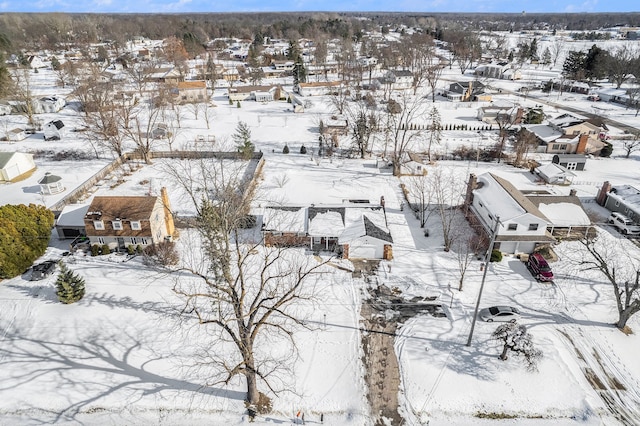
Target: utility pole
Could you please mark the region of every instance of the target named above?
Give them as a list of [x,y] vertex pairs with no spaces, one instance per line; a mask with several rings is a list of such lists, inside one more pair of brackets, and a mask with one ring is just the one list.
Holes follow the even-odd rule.
[[492,233],[491,240],[484,259],[485,263],[481,284],[474,312],[470,333],[467,341],[466,346],[470,346],[471,343],[479,309],[479,307],[488,269],[488,265],[495,241],[497,234],[498,228],[501,222],[499,217],[496,217],[496,221]]

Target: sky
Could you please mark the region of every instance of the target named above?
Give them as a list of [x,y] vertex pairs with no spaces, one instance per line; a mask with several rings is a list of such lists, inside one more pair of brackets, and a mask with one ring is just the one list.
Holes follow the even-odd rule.
[[538,0],[534,2],[516,2],[512,0],[400,0],[392,2],[387,0],[327,0],[320,2],[313,0],[240,0],[230,1],[208,0],[92,0],[81,2],[74,0],[28,0],[24,1],[12,0],[0,1],[0,12],[38,12],[133,13],[177,13],[200,12],[250,12],[305,11],[362,11],[433,12],[465,12],[476,13],[480,12],[531,13],[574,13],[625,12],[640,11],[640,5],[634,0],[617,0],[613,1],[595,0]]

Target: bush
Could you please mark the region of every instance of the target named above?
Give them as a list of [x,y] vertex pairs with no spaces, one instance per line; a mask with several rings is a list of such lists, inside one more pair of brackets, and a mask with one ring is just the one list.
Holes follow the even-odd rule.
[[100,253],[100,246],[97,244],[95,244],[91,246],[91,256],[98,256]]
[[490,260],[490,262],[500,262],[502,259],[502,253],[501,251],[497,249],[493,249],[491,253]]
[[108,244],[103,244],[100,249],[101,254],[104,255],[110,254],[111,251]]
[[143,254],[143,247],[141,245],[137,245],[136,248],[136,254]]
[[288,145],[286,143],[283,149],[283,154],[288,154],[290,152],[289,149]]
[[237,108],[241,108],[241,106],[240,101],[237,101],[237,105],[236,103]]
[[148,265],[163,266],[172,266],[177,264],[179,260],[179,256],[174,242],[164,241],[157,244],[149,245],[144,248],[144,263]]
[[56,294],[60,302],[67,304],[74,303],[82,299],[85,293],[85,280],[73,271],[68,269],[64,263],[60,261],[59,265],[61,270],[56,281]]
[[135,253],[135,247],[132,245],[128,245],[127,247],[127,251],[128,255],[134,255]]
[[307,153],[307,149],[306,148],[303,144],[300,149],[300,154],[305,154]]
[[607,142],[604,142],[605,146],[602,149],[599,156],[607,158],[611,155],[613,151],[613,147],[611,143]]

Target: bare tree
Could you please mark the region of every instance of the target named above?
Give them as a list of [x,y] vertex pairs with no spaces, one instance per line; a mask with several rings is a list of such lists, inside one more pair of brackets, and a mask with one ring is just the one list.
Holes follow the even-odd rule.
[[521,165],[526,159],[526,157],[530,149],[538,145],[538,141],[534,134],[530,132],[523,128],[518,131],[513,145],[516,156],[514,162],[515,166]]
[[430,89],[431,93],[432,102],[435,102],[436,88],[442,74],[444,68],[443,65],[436,61],[433,57],[430,63],[429,63],[424,71],[426,81]]
[[623,142],[623,146],[625,150],[626,153],[625,158],[629,158],[631,154],[632,153],[637,151],[640,150],[640,132],[637,131],[633,133],[633,139],[631,140],[626,140]]
[[343,114],[348,107],[348,103],[351,97],[348,89],[345,84],[340,84],[340,86],[331,90],[331,93],[328,98],[329,105],[333,108],[334,112],[338,114]]
[[364,158],[369,150],[371,138],[378,129],[379,119],[375,109],[368,108],[365,101],[359,101],[346,109],[353,147],[356,149],[361,158]]
[[35,126],[35,121],[34,117],[35,113],[34,106],[35,99],[32,90],[31,83],[30,68],[18,68],[12,71],[13,87],[13,95],[19,103],[20,113],[26,117],[28,122],[29,126]]
[[408,182],[405,188],[407,193],[408,201],[411,207],[420,223],[420,227],[424,228],[433,210],[431,205],[433,196],[433,187],[430,183],[430,178],[427,174],[409,177]]
[[559,58],[562,54],[566,43],[564,39],[560,37],[555,36],[549,47],[553,62],[553,66],[555,67]]
[[532,371],[537,371],[537,364],[543,355],[541,351],[534,347],[532,335],[527,331],[525,326],[514,322],[501,325],[496,329],[492,335],[493,338],[499,341],[504,345],[500,357],[501,360],[507,360],[509,352],[523,356],[527,366],[527,370]]
[[639,52],[634,48],[627,44],[626,43],[606,55],[605,67],[609,78],[616,86],[616,88],[620,88],[623,83],[628,79],[633,70],[633,62],[638,56]]
[[612,286],[615,296],[618,314],[618,319],[615,326],[622,331],[631,317],[640,310],[640,264],[637,259],[633,259],[623,253],[618,245],[607,241],[600,237],[592,239],[584,239],[579,241],[587,251],[589,255],[576,260],[577,264],[581,266],[586,270],[592,270],[599,271]]
[[464,185],[456,175],[452,169],[446,170],[438,166],[429,174],[432,194],[432,205],[439,216],[441,220],[443,235],[444,250],[449,251],[458,236],[455,231],[461,218],[461,215],[458,208],[462,203],[462,197],[464,190]]
[[460,232],[453,245],[454,252],[455,250],[459,274],[458,291],[462,291],[466,274],[472,261],[482,249],[482,240],[473,230],[473,229],[466,226],[460,226]]
[[157,125],[161,108],[155,106],[152,100],[146,100],[137,105],[132,105],[122,109],[127,113],[129,121],[129,126],[122,128],[126,138],[134,143],[136,151],[142,156],[143,161],[149,165],[151,162],[151,152],[157,141],[153,136],[153,131]]
[[393,149],[392,154],[393,175],[398,177],[401,173],[401,166],[403,157],[413,146],[414,142],[420,139],[424,136],[425,128],[420,125],[419,120],[424,115],[424,108],[419,99],[403,92],[399,97],[399,101],[389,101],[386,117],[386,142],[391,144]]
[[290,363],[258,349],[267,341],[290,346],[295,352],[294,330],[298,327],[306,327],[298,308],[312,301],[325,262],[319,262],[297,249],[266,247],[259,241],[254,241],[243,230],[250,205],[250,189],[241,179],[242,171],[230,172],[229,165],[221,162],[203,160],[199,166],[189,165],[174,169],[174,176],[182,184],[198,207],[196,226],[200,241],[189,261],[185,261],[176,277],[174,290],[184,301],[183,312],[187,320],[192,319],[205,326],[219,339],[230,344],[235,350],[224,355],[208,347],[202,357],[208,366],[213,366],[221,374],[213,381],[227,384],[237,375],[243,375],[247,388],[246,402],[251,412],[268,412],[268,399],[259,390],[259,381],[275,394],[282,390],[282,377],[275,373]]
[[514,106],[502,108],[498,112],[495,120],[499,130],[499,142],[497,152],[497,158],[499,164],[503,155],[505,144],[509,129],[516,124],[520,123],[522,117],[521,114],[521,108],[515,104]]

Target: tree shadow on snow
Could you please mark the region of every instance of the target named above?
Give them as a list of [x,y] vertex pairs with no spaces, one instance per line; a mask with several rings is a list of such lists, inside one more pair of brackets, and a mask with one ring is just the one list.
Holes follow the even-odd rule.
[[[166,368],[166,350],[158,354],[151,346],[158,340],[158,334],[153,330],[136,327],[133,332],[105,320],[100,331],[91,328],[83,337],[80,330],[73,341],[64,339],[64,333],[52,333],[50,337],[45,337],[46,327],[35,337],[20,334],[19,327],[17,332],[8,332],[0,344],[0,371],[5,372],[0,387],[0,392],[32,394],[34,399],[45,400],[58,397],[67,401],[66,406],[58,411],[32,404],[29,408],[27,401],[15,409],[23,413],[31,413],[33,423],[48,423],[78,421],[78,415],[100,409],[106,398],[114,394],[115,398],[127,398],[123,403],[128,407],[142,399],[154,395],[161,399],[174,396],[179,392],[191,401],[194,397],[209,398],[222,398],[243,401],[246,393],[220,388],[200,385],[185,378],[170,377],[166,374],[174,370]],[[47,399],[48,386],[55,382],[55,396],[51,395]],[[37,390],[41,382],[43,387],[39,395],[33,395],[34,385]],[[26,328],[32,335],[35,329]]]

